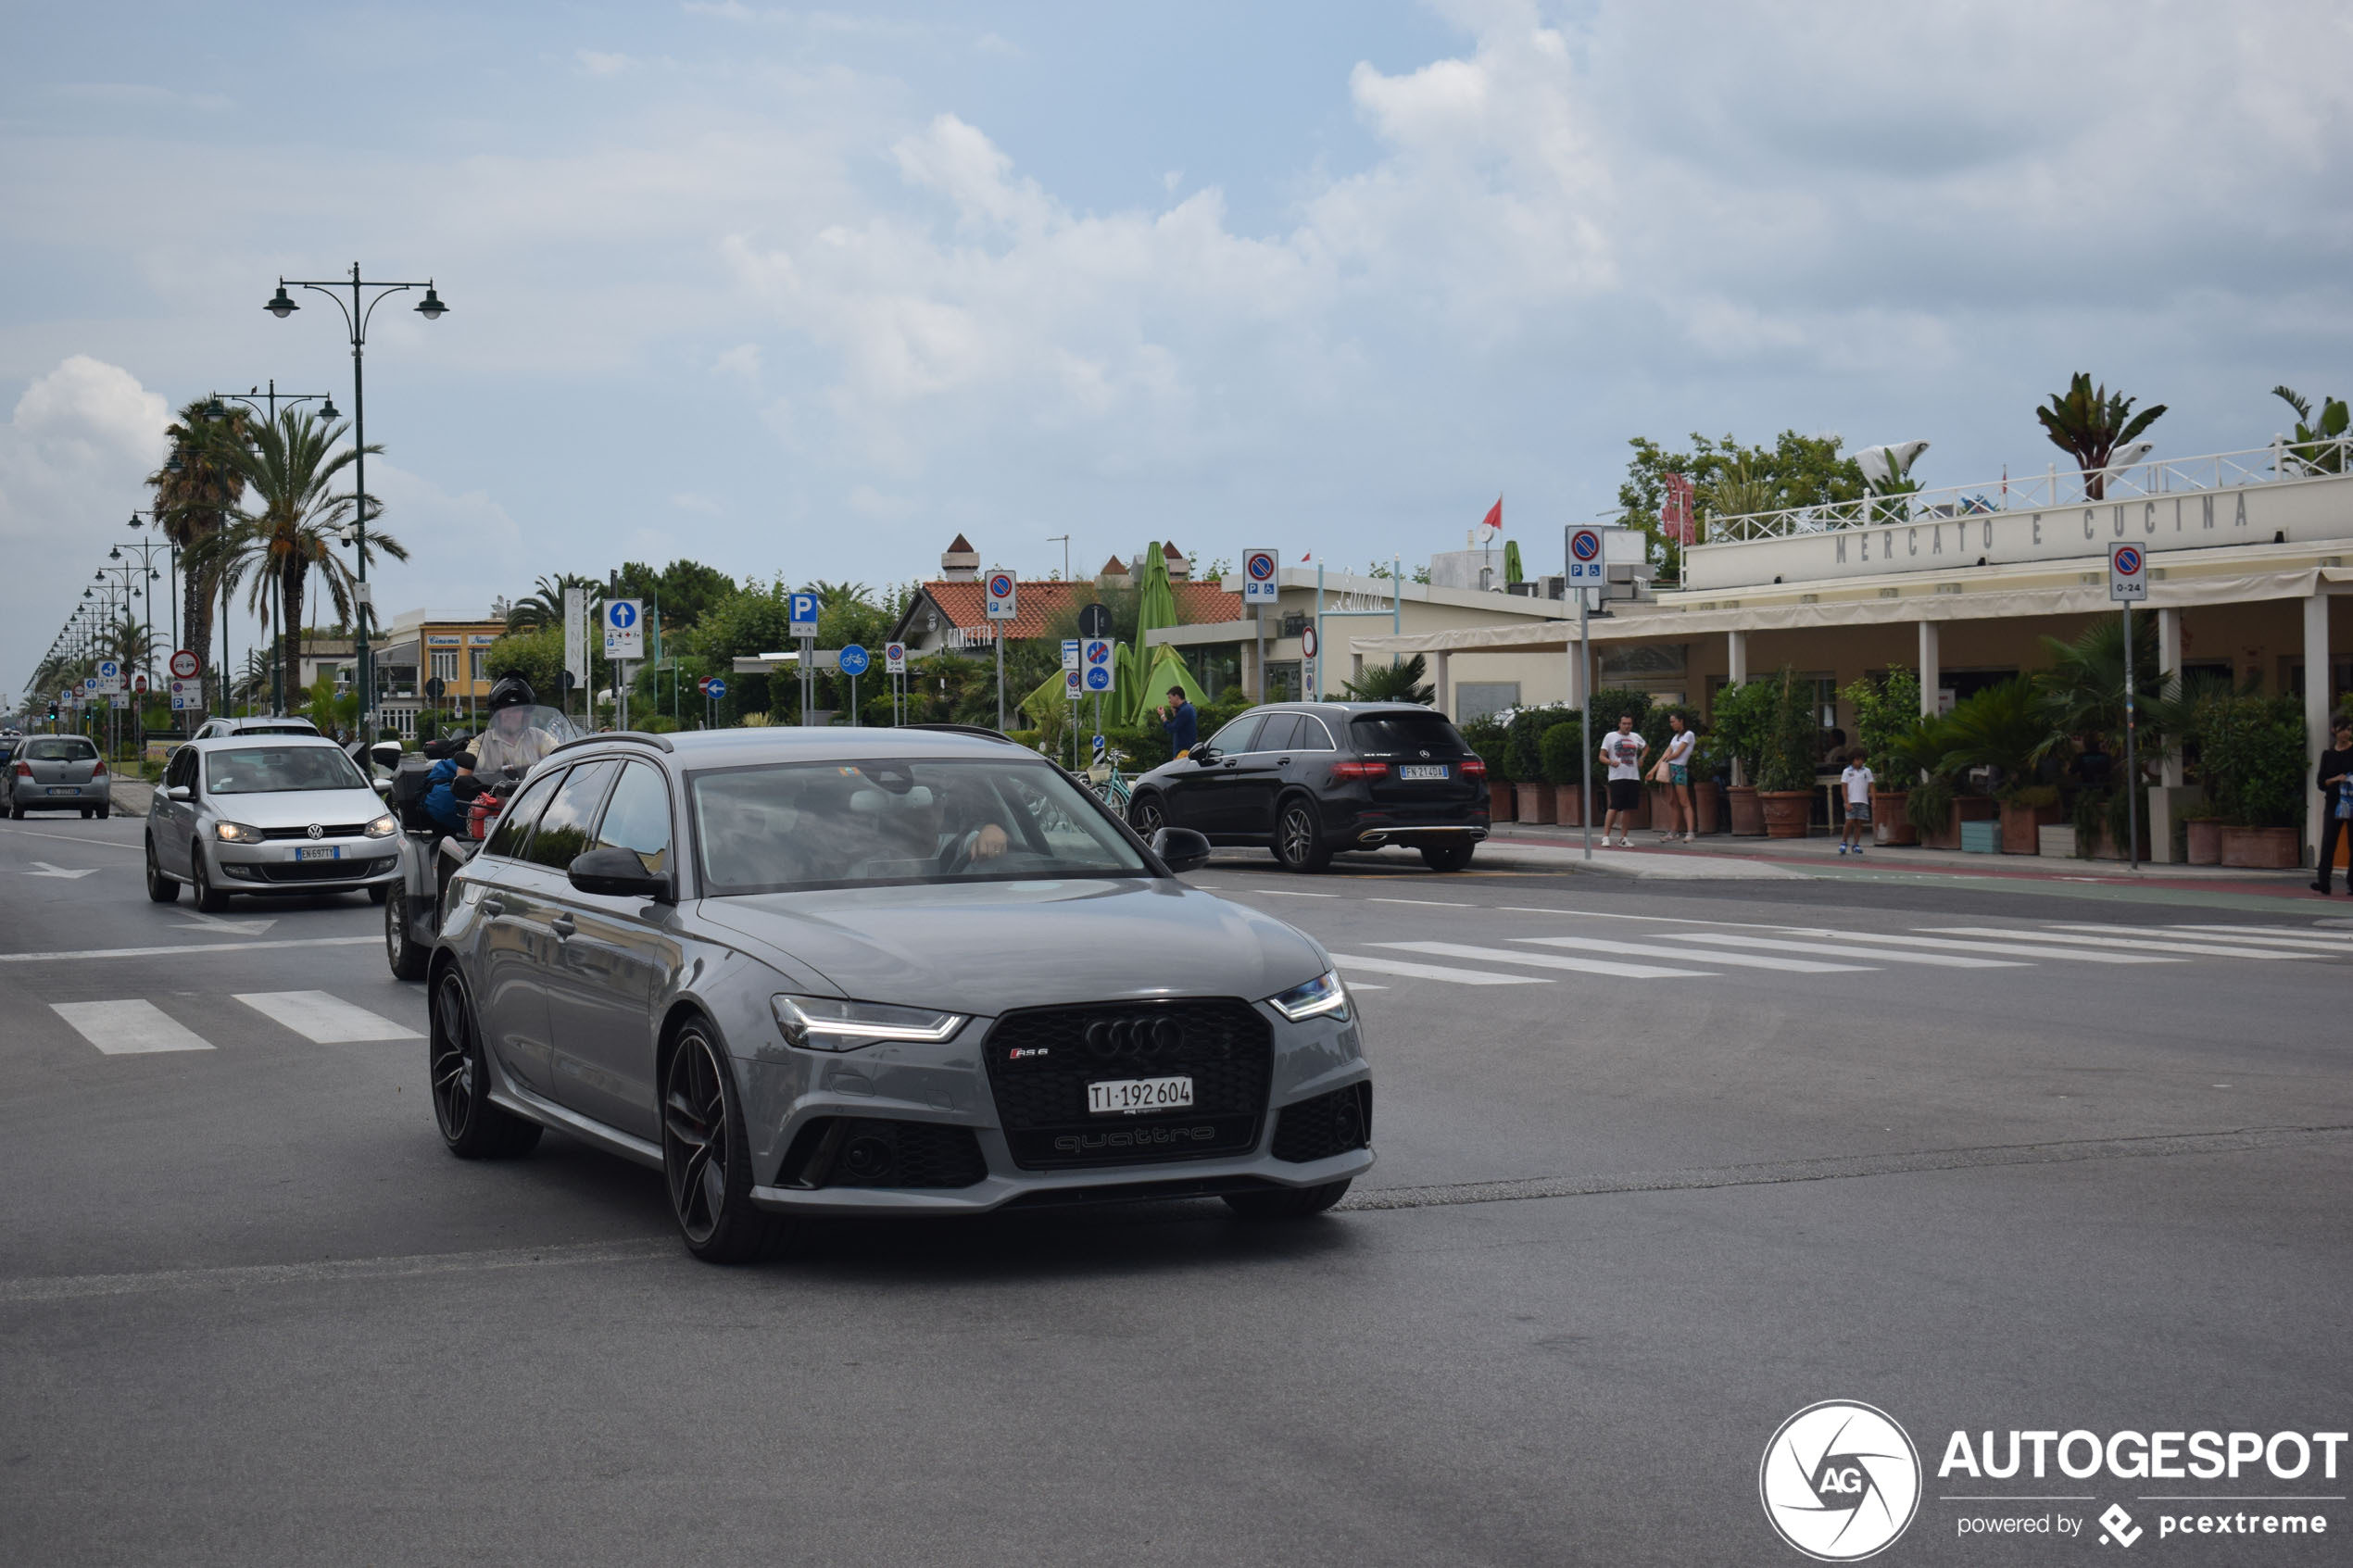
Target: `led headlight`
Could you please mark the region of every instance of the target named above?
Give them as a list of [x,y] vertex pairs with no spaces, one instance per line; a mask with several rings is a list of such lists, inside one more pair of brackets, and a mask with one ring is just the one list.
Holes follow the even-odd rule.
[[926,1010],[819,997],[777,995],[772,998],[772,1010],[786,1039],[793,1045],[822,1050],[849,1050],[884,1041],[938,1042],[950,1038],[967,1022],[965,1016]]
[[391,836],[396,830],[396,819],[388,813],[379,817],[367,825],[364,831],[367,836],[376,838]]
[[241,844],[259,844],[265,841],[263,834],[256,828],[243,824],[225,821],[216,822],[214,830],[218,838],[223,841]]
[[1349,1017],[1349,997],[1335,970],[1268,999],[1270,1004],[1293,1022],[1327,1014],[1344,1022]]

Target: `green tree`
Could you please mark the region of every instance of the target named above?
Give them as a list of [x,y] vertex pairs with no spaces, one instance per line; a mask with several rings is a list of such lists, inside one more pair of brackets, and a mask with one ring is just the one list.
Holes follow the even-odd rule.
[[1660,521],[1667,473],[1682,473],[1692,481],[1702,507],[1702,539],[1714,518],[1861,498],[1867,489],[1861,471],[1852,459],[1841,456],[1842,438],[1836,434],[1806,435],[1785,429],[1769,447],[1743,445],[1730,433],[1718,440],[1692,432],[1689,451],[1671,451],[1643,436],[1629,441],[1635,452],[1617,494],[1625,525],[1640,530],[1649,539],[1649,556],[1665,579],[1680,579],[1681,545],[1667,536]]
[[232,458],[249,445],[249,413],[240,406],[220,404],[209,399],[188,403],[166,433],[171,447],[166,464],[145,481],[153,491],[152,516],[167,538],[181,548],[183,568],[182,583],[183,646],[197,654],[201,671],[209,670],[214,602],[219,589],[218,572],[199,566],[200,548],[225,527],[242,497],[245,483]]
[[1429,705],[1435,701],[1435,687],[1425,683],[1427,666],[1425,655],[1417,653],[1400,664],[1368,666],[1358,679],[1344,684],[1350,698],[1359,701],[1393,701]]
[[2353,424],[2353,411],[2345,400],[2323,397],[2319,420],[2314,420],[2310,403],[2302,395],[2284,384],[2273,388],[2274,395],[2290,405],[2298,417],[2295,438],[2288,451],[2309,473],[2340,473],[2347,470],[2346,438]]
[[2094,385],[2086,372],[2073,375],[2068,392],[2052,395],[2049,404],[2034,410],[2050,441],[2075,458],[2083,475],[2086,499],[2102,500],[2108,464],[2116,449],[2133,440],[2167,410],[2167,405],[2155,405],[2134,416],[2132,411],[2135,399]]
[[617,573],[620,596],[648,600],[659,606],[664,637],[691,631],[707,612],[739,591],[734,580],[716,569],[690,559],[679,558],[658,570],[646,563],[625,561]]
[[544,575],[537,579],[533,592],[513,602],[506,618],[509,632],[520,632],[552,626],[560,629],[563,622],[565,589],[576,586],[587,590],[586,609],[591,620],[604,595],[604,585],[591,577],[571,573],[560,573],[551,578]]
[[517,672],[529,682],[542,704],[558,706],[564,639],[560,623],[520,632],[510,631],[488,647],[484,667],[499,677]]

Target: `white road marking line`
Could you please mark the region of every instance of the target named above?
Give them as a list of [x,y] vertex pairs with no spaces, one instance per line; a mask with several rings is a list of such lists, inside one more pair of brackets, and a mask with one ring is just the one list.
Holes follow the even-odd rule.
[[278,993],[235,994],[234,998],[295,1032],[319,1044],[420,1038],[420,1033],[319,990]]
[[258,936],[278,922],[273,917],[238,921],[226,920],[192,909],[177,911],[182,917],[178,923],[181,928],[216,931],[227,934]]
[[2109,964],[2169,964],[2185,961],[2180,958],[2072,949],[2019,942],[1957,941],[1932,935],[1909,935],[1805,927],[1788,927],[1789,935],[1878,943],[1966,954],[1989,954]]
[[1359,981],[1350,981],[1347,987],[1352,991],[1383,991],[1390,988],[1382,985]]
[[208,1043],[144,998],[50,1004],[54,1010],[104,1055],[142,1054],[214,1049]]
[[1489,960],[1629,978],[1693,978],[1715,977],[1707,972],[1650,964],[1638,964],[1601,960],[1575,959],[1551,954],[1529,953],[1508,949],[1452,943],[1418,942],[1374,943],[1383,948],[1420,953],[1431,956]]
[[1330,955],[1334,962],[1344,970],[1359,971],[1474,985],[1496,985],[1554,983],[1545,977],[1491,972],[1408,962],[1401,960],[1335,953]]
[[1282,889],[1261,888],[1242,886],[1229,889],[1235,891],[1260,894],[1265,896],[1319,898],[1335,898],[1340,895]]
[[1677,940],[1714,943],[1814,956],[1860,957],[1884,962],[1913,963],[1939,967],[1976,969],[2004,967],[2032,967],[2016,961],[1928,952],[1892,951],[1882,948],[1832,943],[1791,941],[1729,934],[1679,932],[1663,935]]
[[1772,932],[1789,929],[1784,922],[1748,922],[1685,917],[1660,917],[1584,909],[1503,906],[1497,908],[1504,912],[1522,912],[1636,922],[1647,923],[1718,926]]
[[46,861],[36,860],[30,863],[39,869],[24,872],[20,874],[38,877],[56,878],[72,880],[94,874],[96,868],[82,869],[71,869],[62,868]]
[[2176,925],[2167,927],[2167,931],[2177,931],[2197,938],[2222,937],[2231,940],[2311,948],[2353,956],[2353,940],[2331,937],[2317,934],[2298,934],[2274,928]]
[[377,935],[344,937],[303,938],[114,948],[0,953],[0,964],[74,960],[98,960],[193,954],[214,954],[228,951],[378,945],[382,940]]
[[[1769,970],[1798,973],[1877,972],[1872,966],[1820,962],[1787,958],[1732,953],[1709,954],[1705,961],[1716,965]],[[1516,942],[1629,955],[1655,957],[1659,951],[1655,947],[1596,938],[1554,936],[1512,938]]]
[[1397,897],[1368,897],[1364,901],[1372,902],[1450,908],[1471,908],[1478,907],[1470,903]]
[[2056,950],[2070,945],[2085,947],[2109,947],[2166,953],[2244,958],[2260,961],[2292,961],[2318,958],[2316,954],[2174,940],[2152,940],[2057,932],[2022,932],[2011,929],[1982,927],[1926,928],[1950,935],[2013,938],[2023,936],[2046,942]]
[[0,836],[18,836],[44,838],[98,846],[144,853],[143,844],[94,838],[85,835],[54,834],[19,829],[9,829]]

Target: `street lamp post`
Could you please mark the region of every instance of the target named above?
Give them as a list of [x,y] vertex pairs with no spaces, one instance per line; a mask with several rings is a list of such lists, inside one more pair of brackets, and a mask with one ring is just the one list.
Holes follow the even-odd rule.
[[[356,452],[354,534],[359,588],[355,608],[355,672],[360,694],[360,726],[363,736],[371,734],[375,696],[369,634],[371,604],[366,583],[366,518],[363,355],[367,327],[375,307],[390,295],[422,286],[425,297],[413,307],[429,321],[437,320],[448,308],[439,299],[434,283],[364,282],[358,262],[353,263],[347,280],[321,281],[293,280],[293,285],[321,293],[335,303],[346,318],[353,361],[354,389],[354,437]],[[264,307],[282,320],[300,307],[288,295],[289,281],[281,277],[277,291]],[[351,300],[346,307],[341,293],[347,286]]]
[[[178,546],[159,537],[134,537],[128,548],[139,551],[143,567],[147,571],[150,583],[154,580],[152,556],[158,551],[168,551],[171,581],[166,592],[171,607],[171,646],[176,651],[179,642],[178,588],[179,557]],[[133,510],[127,526],[135,532],[145,527],[141,511]],[[147,611],[150,628],[152,632],[152,587],[147,594]],[[151,659],[148,663],[151,686],[155,679]]]

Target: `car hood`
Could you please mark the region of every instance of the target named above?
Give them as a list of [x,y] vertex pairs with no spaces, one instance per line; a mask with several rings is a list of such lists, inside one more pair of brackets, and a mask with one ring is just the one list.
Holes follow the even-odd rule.
[[703,899],[699,916],[793,960],[784,967],[814,969],[849,998],[989,1015],[1022,1007],[1176,996],[1238,996],[1253,1002],[1313,979],[1330,967],[1327,958],[1311,939],[1280,921],[1171,880],[1140,878],[917,885]]
[[372,790],[351,788],[347,789],[207,795],[202,804],[209,816],[260,828],[305,827],[313,822],[330,826],[369,822],[384,814],[388,807]]

